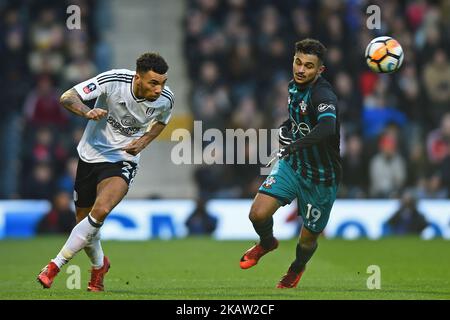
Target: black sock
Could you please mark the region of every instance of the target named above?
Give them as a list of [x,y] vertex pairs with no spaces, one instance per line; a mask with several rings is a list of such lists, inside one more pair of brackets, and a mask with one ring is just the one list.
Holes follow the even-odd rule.
[[309,261],[316,250],[318,246],[317,241],[313,247],[300,246],[302,245],[298,244],[297,243],[296,252],[296,257],[295,261],[291,264],[290,269],[297,273],[300,273],[305,267],[307,262]]
[[254,228],[257,234],[259,235],[260,239],[260,245],[264,248],[266,249],[271,247],[275,239],[273,235],[273,219],[271,216],[270,218],[262,222],[257,223],[253,223]]

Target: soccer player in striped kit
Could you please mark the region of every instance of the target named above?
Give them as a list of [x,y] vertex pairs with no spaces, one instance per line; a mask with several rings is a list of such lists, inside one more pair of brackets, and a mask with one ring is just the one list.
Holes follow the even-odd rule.
[[287,272],[277,284],[277,288],[292,288],[296,287],[310,259],[318,246],[317,239],[327,224],[332,206],[335,200],[341,172],[339,145],[340,139],[340,127],[338,119],[337,98],[330,84],[321,75],[325,68],[323,61],[326,49],[318,40],[305,39],[295,44],[295,53],[293,61],[293,79],[288,85],[289,96],[288,107],[289,119],[282,124],[279,131],[279,139],[282,146],[278,155],[279,160],[268,177],[261,186],[255,198],[250,211],[249,217],[260,239],[259,243],[245,252],[240,261],[240,268],[247,269],[256,265],[261,257],[278,247],[278,241],[273,235],[273,215],[279,207],[291,203],[296,197],[298,200],[298,213],[303,219],[303,224],[296,250],[296,257],[289,267]]
[[[163,57],[156,53],[145,53],[136,60],[136,71],[121,69],[110,70],[77,85],[63,94],[60,100],[62,106],[77,115],[89,119],[87,126],[77,148],[79,159],[74,190],[77,223],[63,247],[54,259],[42,269],[37,279],[45,288],[50,288],[61,267],[70,261],[83,248],[92,263],[91,278],[88,285],[88,291],[104,291],[103,279],[110,266],[110,260],[104,255],[100,242],[100,229],[104,221],[113,208],[124,198],[135,176],[138,166],[141,151],[151,143],[162,131],[171,117],[174,101],[174,96],[171,90],[166,86],[168,66]],[[91,109],[82,102],[96,98],[95,108]]]

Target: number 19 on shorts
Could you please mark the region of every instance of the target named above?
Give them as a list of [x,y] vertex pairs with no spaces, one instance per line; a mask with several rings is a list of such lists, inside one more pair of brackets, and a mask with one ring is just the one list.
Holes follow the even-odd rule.
[[308,202],[307,207],[306,221],[305,224],[309,225],[310,227],[311,223],[314,228],[314,224],[319,220],[321,216],[321,212],[317,208],[313,208],[312,204],[309,204]]

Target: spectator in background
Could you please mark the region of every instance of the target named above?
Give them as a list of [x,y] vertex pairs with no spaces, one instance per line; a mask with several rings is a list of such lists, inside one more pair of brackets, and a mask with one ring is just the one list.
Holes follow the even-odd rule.
[[295,7],[291,14],[291,17],[293,26],[293,30],[295,34],[294,38],[290,42],[294,42],[300,39],[311,37],[312,31],[311,14],[306,10],[300,7]]
[[196,207],[193,212],[188,218],[185,223],[185,224],[188,229],[188,235],[190,236],[211,235],[215,230],[217,226],[217,218],[209,214],[206,209],[205,205],[205,201],[202,199],[198,199],[196,203]]
[[338,102],[342,121],[348,131],[352,132],[359,131],[361,126],[360,122],[361,116],[361,98],[359,92],[355,88],[351,75],[344,71],[342,71],[336,74],[334,85],[336,89],[338,98]]
[[200,79],[193,92],[192,99],[193,112],[196,120],[203,120],[203,129],[205,130],[209,128],[223,128],[225,124],[224,121],[224,115],[229,112],[230,104],[228,89],[222,85],[217,64],[212,61],[205,61],[200,68]]
[[[81,30],[67,30],[65,21],[67,4],[63,1],[1,1],[0,11],[0,86],[3,91],[0,109],[2,113],[0,129],[0,153],[4,156],[0,169],[0,198],[11,198],[15,197],[48,198],[52,194],[44,187],[56,183],[65,166],[65,162],[68,158],[65,145],[70,139],[69,131],[77,124],[68,119],[68,114],[59,104],[58,88],[70,86],[69,82],[78,82],[79,78],[89,78],[99,68],[93,64],[91,55],[101,39],[97,25],[98,19],[93,19],[104,13],[98,11],[98,1],[75,0],[75,4],[81,7]],[[55,126],[61,130],[44,133],[40,132],[41,127],[44,131]],[[52,181],[46,182],[48,175]]]
[[412,188],[416,187],[426,179],[429,174],[430,170],[428,159],[427,160],[424,144],[420,141],[412,142],[410,147],[408,160],[407,167],[407,186]]
[[427,227],[428,223],[421,212],[418,211],[416,197],[410,192],[405,192],[402,196],[400,208],[394,213],[392,217],[388,220],[387,225],[391,234],[398,235],[420,235],[423,230]]
[[[258,111],[271,117],[264,117],[264,122],[254,121],[246,126],[261,126],[256,129],[277,127],[284,120],[288,96],[285,89],[291,78],[289,57],[293,54],[285,44],[315,35],[328,45],[329,49],[325,64],[338,92],[340,110],[342,114],[342,132],[351,135],[362,132],[363,157],[370,159],[378,150],[378,139],[392,123],[401,129],[397,142],[397,153],[403,155],[409,171],[407,185],[411,187],[416,186],[422,196],[442,198],[444,183],[441,167],[442,163],[427,159],[419,145],[431,130],[438,126],[439,112],[447,110],[450,103],[431,103],[431,97],[446,96],[450,87],[445,80],[449,50],[449,1],[434,1],[420,0],[383,2],[383,19],[380,30],[369,30],[365,28],[367,1],[297,1],[283,0],[271,1],[229,0],[223,1],[195,0],[187,1],[185,37],[185,56],[191,79],[197,79],[204,63],[214,62],[221,90],[204,91],[204,80],[193,82],[192,92],[196,98],[190,101],[195,118],[222,130],[234,122],[246,123],[241,116],[246,114],[238,106],[244,96],[254,96]],[[400,42],[405,52],[404,63],[400,70],[391,75],[376,74],[368,69],[363,58],[366,46],[374,37],[389,34]],[[214,170],[221,179],[226,171],[226,190],[232,190],[239,182],[238,167]],[[363,175],[366,181],[365,189],[370,190],[370,174],[368,170]],[[435,120],[431,121],[430,108],[434,108]],[[228,101],[228,107],[222,109],[220,101]],[[434,60],[443,67],[438,69]],[[231,196],[235,192],[221,193]],[[220,99],[217,92],[227,99]],[[208,185],[202,185],[202,189],[208,189]],[[432,58],[436,51],[438,58]]]
[[64,82],[62,87],[71,87],[83,81],[92,77],[97,74],[97,70],[95,66],[92,61],[88,59],[88,45],[84,42],[78,39],[73,41],[68,44],[70,56],[69,57],[70,60],[64,70],[63,77],[64,75]]
[[72,157],[66,162],[66,165],[65,172],[59,177],[58,182],[58,187],[59,189],[69,193],[73,192],[76,175],[77,168],[78,164],[78,158]]
[[0,87],[2,90],[2,97],[0,103],[0,153],[2,156],[2,162],[0,168],[0,198],[5,198],[9,199],[17,196],[17,177],[19,173],[20,166],[17,160],[20,156],[22,145],[21,140],[22,109],[25,93],[29,90],[31,83],[29,70],[26,60],[26,55],[27,51],[26,44],[27,36],[26,29],[17,9],[13,8],[8,8],[4,13],[0,11],[0,55]]
[[439,174],[439,182],[440,180],[442,190],[444,191],[446,196],[449,197],[450,195],[450,154],[448,154],[444,159],[439,169],[438,176]]
[[253,96],[246,96],[240,100],[236,109],[232,114],[231,125],[232,128],[240,128],[246,130],[252,128],[258,128],[262,127],[264,119],[263,115],[258,111],[256,101]]
[[370,192],[372,197],[379,198],[391,198],[396,197],[403,187],[406,181],[406,164],[402,156],[398,153],[396,136],[390,135],[383,135],[379,142],[379,152],[370,160],[370,185],[371,183]]
[[30,40],[34,50],[31,51],[29,58],[29,63],[32,70],[35,74],[40,74],[44,73],[54,75],[58,75],[64,64],[64,57],[62,49],[64,44],[64,25],[58,21],[55,9],[47,7],[41,9],[36,20],[32,24],[30,31]]
[[53,142],[54,137],[50,129],[46,127],[41,127],[36,131],[35,136],[35,141],[33,146],[31,150],[31,156],[30,163],[45,162],[51,162],[54,158],[55,154],[55,150],[53,148],[54,140]]
[[376,84],[373,93],[365,97],[363,103],[363,123],[364,137],[367,139],[373,139],[381,134],[388,124],[394,123],[402,128],[406,124],[407,119],[403,113],[396,109],[395,100],[392,93],[388,90],[390,86],[390,79],[386,77],[380,77]]
[[407,116],[409,123],[409,125],[415,127],[414,129],[427,129],[430,124],[429,116],[425,109],[426,104],[422,92],[423,91],[420,85],[416,67],[413,63],[405,63],[399,71],[397,76],[395,85],[398,87],[399,106],[399,110]]
[[56,136],[50,128],[43,126],[33,130],[28,130],[26,140],[24,143],[28,152],[24,152],[23,158],[26,163],[31,166],[24,166],[22,169],[24,176],[28,176],[34,164],[45,162],[52,166],[53,171],[57,174],[64,168],[68,152],[61,143],[61,141],[54,141],[58,140],[59,136]]
[[47,213],[43,217],[38,223],[36,232],[40,234],[66,234],[71,232],[76,223],[75,216],[75,212],[71,208],[71,200],[70,193],[63,191],[58,191],[53,198],[51,210]]
[[45,162],[40,162],[35,165],[32,171],[30,176],[25,178],[22,182],[21,198],[26,199],[51,199],[54,193],[54,173],[51,168],[49,164]]
[[63,191],[59,191],[54,195],[52,202],[52,207],[50,211],[38,222],[36,232],[40,234],[61,234],[68,233],[72,230],[75,225],[75,212],[71,208],[72,198],[71,200],[70,193]]
[[356,134],[349,136],[347,140],[345,153],[342,158],[342,168],[344,173],[343,176],[342,184],[343,196],[350,198],[363,198],[367,197],[367,192],[366,187],[368,184],[367,178],[368,164],[364,154],[362,138]]
[[450,102],[450,64],[448,61],[447,55],[443,49],[438,49],[434,54],[432,60],[425,66],[423,74],[425,87],[430,103],[428,110],[431,115],[434,125],[437,125],[445,112],[449,110]]
[[277,128],[285,120],[286,116],[286,107],[288,100],[288,91],[284,88],[288,87],[289,81],[288,75],[284,73],[279,73],[274,78],[269,89],[266,94],[263,98],[261,103],[263,107],[264,113],[271,116],[266,119],[270,119],[270,123],[266,124],[266,127],[271,128]]
[[432,131],[428,134],[427,141],[427,148],[428,158],[433,166],[439,166],[445,157],[450,154],[450,112],[447,112],[441,119],[440,127]]
[[68,112],[62,108],[59,103],[59,99],[60,95],[54,85],[53,81],[49,75],[40,75],[37,81],[37,88],[28,94],[25,104],[24,109],[26,121],[31,125],[36,127],[39,126],[56,126],[62,129],[68,122]]

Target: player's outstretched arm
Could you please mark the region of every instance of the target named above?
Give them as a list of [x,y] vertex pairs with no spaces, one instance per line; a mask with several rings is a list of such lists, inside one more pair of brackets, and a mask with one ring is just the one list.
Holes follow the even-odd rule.
[[76,90],[72,88],[63,93],[63,94],[60,98],[60,102],[62,106],[73,113],[91,120],[99,120],[107,115],[107,111],[99,108],[95,108],[91,109],[83,103],[79,95]]
[[306,135],[288,145],[281,148],[277,156],[280,158],[283,158],[289,154],[299,149],[311,146],[319,143],[326,138],[331,135],[335,134],[336,123],[335,118],[331,117],[325,117]]
[[144,148],[148,146],[162,131],[165,127],[166,125],[165,124],[158,121],[154,121],[151,125],[149,129],[143,136],[138,139],[133,140],[132,142],[122,149],[124,151],[134,156],[141,152]]

